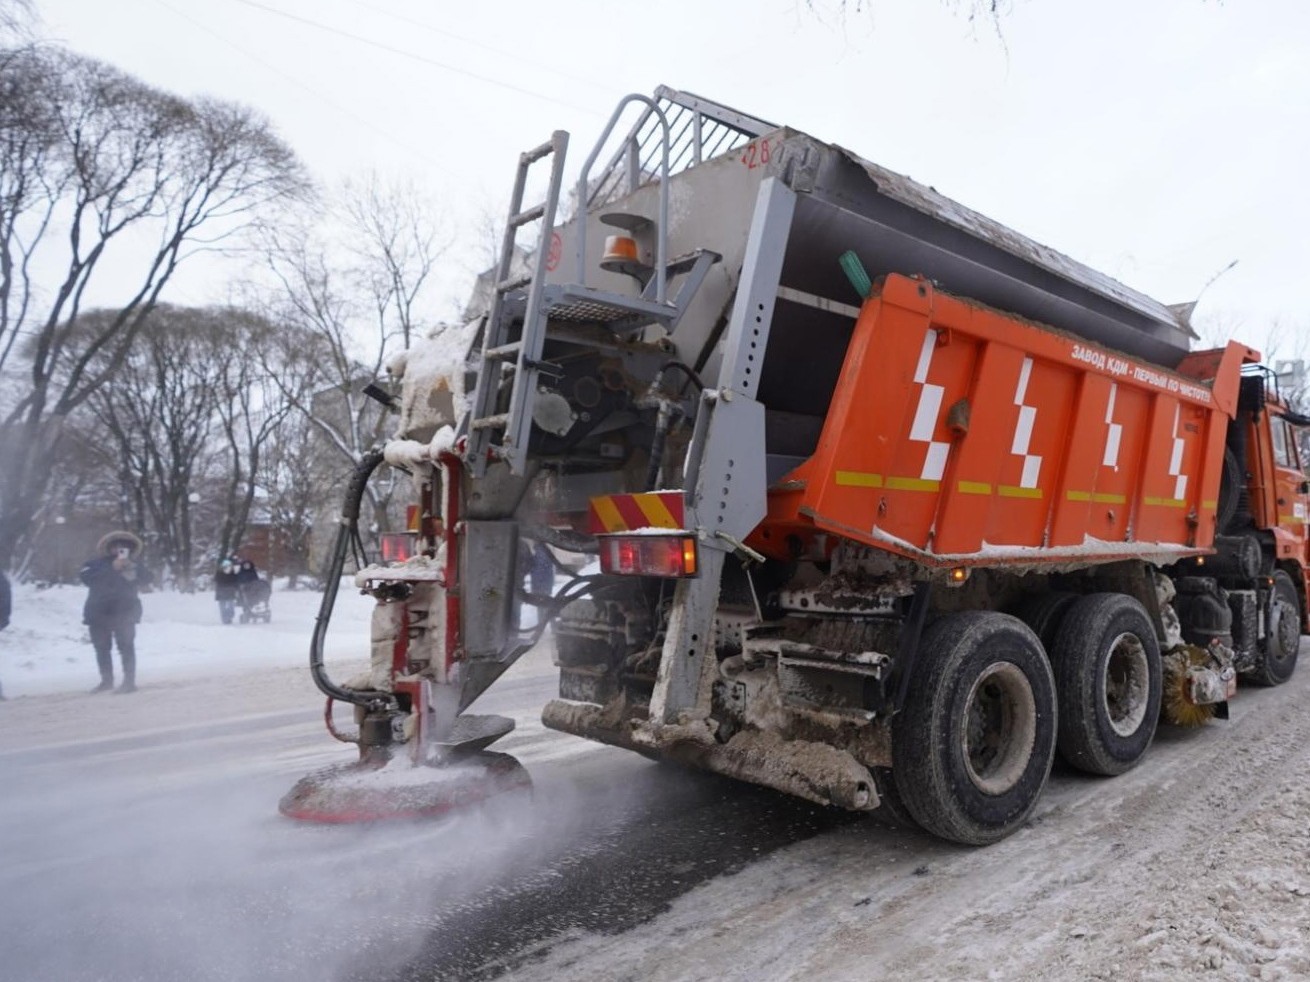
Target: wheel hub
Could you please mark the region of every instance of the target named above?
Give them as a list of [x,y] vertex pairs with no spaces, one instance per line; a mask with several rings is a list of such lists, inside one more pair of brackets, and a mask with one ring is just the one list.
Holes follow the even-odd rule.
[[1136,733],[1144,721],[1149,701],[1149,669],[1146,650],[1140,639],[1135,634],[1125,633],[1115,638],[1111,645],[1102,682],[1102,706],[1111,727],[1118,736],[1129,737]]
[[1297,651],[1300,637],[1299,611],[1292,605],[1280,599],[1275,605],[1278,621],[1276,632],[1278,643],[1278,649],[1274,654],[1274,658],[1280,662],[1286,661],[1291,654]]
[[997,661],[981,672],[971,689],[966,702],[966,723],[962,733],[962,748],[965,767],[970,779],[977,788],[987,794],[1000,795],[1011,789],[1021,778],[1030,759],[1036,736],[1036,707],[1031,685],[1021,669],[1013,663]]

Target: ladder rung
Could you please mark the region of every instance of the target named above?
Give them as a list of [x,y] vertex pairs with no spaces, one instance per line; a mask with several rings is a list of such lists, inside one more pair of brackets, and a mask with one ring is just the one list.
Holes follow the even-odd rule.
[[543,217],[545,212],[545,204],[543,203],[510,217],[509,224],[513,227],[523,226]]
[[521,348],[521,342],[516,341],[499,346],[486,349],[483,354],[484,359],[491,360],[497,360],[515,357]]
[[531,284],[532,280],[531,274],[527,274],[518,277],[501,281],[497,284],[495,289],[499,293],[508,293]]
[[493,429],[502,429],[506,427],[509,421],[509,413],[505,413],[487,417],[474,419],[470,422],[470,428],[474,430]]
[[549,140],[533,149],[526,152],[521,155],[521,163],[525,165],[541,159],[553,152],[554,148],[553,140]]

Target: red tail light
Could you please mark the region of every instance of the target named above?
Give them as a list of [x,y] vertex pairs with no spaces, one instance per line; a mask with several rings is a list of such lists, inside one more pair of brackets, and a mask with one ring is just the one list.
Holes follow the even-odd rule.
[[416,552],[417,534],[412,532],[401,532],[397,533],[385,533],[380,536],[381,557],[383,562],[403,562],[413,557]]
[[601,536],[600,564],[603,572],[616,575],[637,575],[670,578],[695,577],[698,572],[698,551],[695,537],[680,533],[654,535],[650,534],[632,535],[622,534]]

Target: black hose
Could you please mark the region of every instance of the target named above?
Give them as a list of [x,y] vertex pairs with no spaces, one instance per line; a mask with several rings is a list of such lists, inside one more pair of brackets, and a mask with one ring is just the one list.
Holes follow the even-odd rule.
[[695,370],[688,366],[684,363],[676,360],[670,360],[663,364],[658,371],[658,374],[662,376],[665,371],[669,369],[675,369],[681,372],[702,391],[705,389],[705,385]]
[[[647,491],[656,491],[667,437],[675,422],[682,414],[680,409],[675,410],[666,400],[661,400],[643,488]],[[684,363],[676,360],[669,360],[660,366],[651,387],[653,392],[659,388],[662,383],[664,374],[671,369],[679,371],[703,392],[705,385],[695,370]]]
[[383,452],[379,449],[367,452],[356,466],[347,489],[336,539],[330,558],[324,592],[311,640],[310,659],[311,674],[318,688],[331,699],[363,706],[375,704],[383,698],[382,694],[358,692],[342,688],[329,679],[323,664],[323,650],[325,637],[336,598],[347,551],[357,536],[357,527],[361,504],[369,478],[383,459]]
[[667,404],[663,404],[658,414],[656,427],[649,453],[649,459],[643,487],[648,492],[658,490],[659,476],[661,469],[666,441],[675,414],[666,408]]

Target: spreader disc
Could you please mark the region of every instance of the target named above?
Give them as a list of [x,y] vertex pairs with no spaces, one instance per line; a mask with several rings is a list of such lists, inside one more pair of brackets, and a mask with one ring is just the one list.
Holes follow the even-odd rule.
[[531,791],[530,775],[514,757],[502,753],[484,752],[462,755],[441,766],[414,765],[406,759],[394,759],[381,767],[358,761],[322,769],[301,779],[279,802],[279,812],[294,819],[323,823],[340,824],[431,817],[480,804],[490,798],[510,792]]

